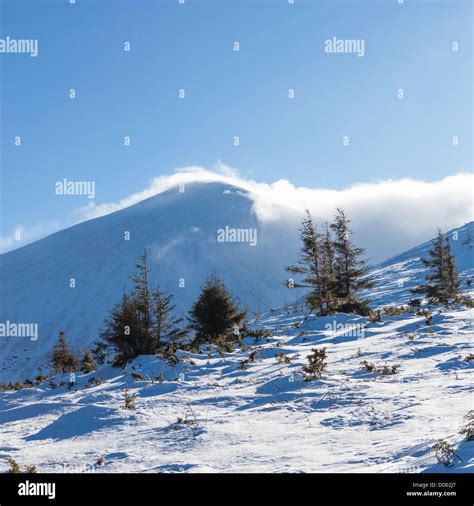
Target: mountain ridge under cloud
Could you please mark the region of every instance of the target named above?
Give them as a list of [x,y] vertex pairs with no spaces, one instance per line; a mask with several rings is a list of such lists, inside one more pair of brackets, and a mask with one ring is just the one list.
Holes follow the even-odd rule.
[[[262,220],[256,211],[254,196],[245,189],[221,182],[187,184],[183,193],[178,186],[113,213],[75,225],[17,250],[0,255],[0,321],[39,323],[39,340],[33,342],[23,338],[4,338],[1,361],[10,371],[27,371],[47,362],[47,355],[55,343],[60,330],[65,331],[74,346],[80,349],[91,345],[97,339],[108,311],[130,286],[129,276],[137,260],[146,247],[149,254],[152,286],[159,282],[161,288],[174,294],[179,312],[183,315],[195,299],[204,280],[213,271],[223,278],[239,304],[253,312],[289,304],[301,298],[303,292],[286,288],[285,281],[288,277],[284,267],[295,262],[300,245],[298,237],[298,220]],[[257,244],[218,241],[218,232],[227,227],[237,230],[256,230]],[[379,282],[387,287],[389,281],[399,296],[396,284],[404,267],[392,269],[386,265]],[[411,270],[417,277],[421,271],[418,264]],[[354,237],[356,243],[360,243],[357,232]]]
[[264,222],[287,220],[297,227],[306,205],[310,208],[317,222],[330,221],[336,206],[341,205],[346,209],[353,220],[352,224],[360,245],[367,249],[374,262],[378,262],[394,254],[405,250],[431,238],[439,227],[445,231],[463,225],[473,219],[473,206],[471,190],[474,182],[472,174],[461,173],[433,182],[427,182],[408,179],[361,183],[342,190],[314,189],[295,186],[287,180],[279,180],[270,184],[244,179],[231,167],[219,163],[213,171],[195,166],[179,169],[172,174],[155,178],[146,189],[124,198],[117,202],[97,204],[93,201],[78,209],[61,224],[58,220],[48,224],[37,224],[32,229],[19,225],[15,229],[21,232],[22,240],[17,242],[13,234],[0,238],[0,249],[7,252],[56,232],[85,221],[124,209],[179,185],[218,182],[239,187],[251,194],[256,215]]

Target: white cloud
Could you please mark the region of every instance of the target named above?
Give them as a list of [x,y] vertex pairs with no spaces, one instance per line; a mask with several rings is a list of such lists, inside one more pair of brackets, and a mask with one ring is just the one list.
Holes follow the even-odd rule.
[[[155,178],[145,190],[131,195],[115,203],[90,204],[77,210],[67,225],[102,216],[129,206],[181,184],[216,181],[236,185],[248,191],[252,196],[256,213],[263,222],[288,222],[296,227],[305,206],[309,207],[317,221],[331,220],[336,205],[344,207],[351,217],[356,240],[377,261],[432,238],[438,226],[444,231],[460,226],[473,219],[473,174],[461,173],[433,182],[425,182],[409,178],[359,184],[340,190],[297,187],[287,180],[281,180],[268,184],[242,178],[237,171],[219,161],[211,170],[195,166],[178,169],[173,174]],[[49,225],[36,227],[25,233],[24,240],[28,241],[51,232],[53,227]],[[3,250],[16,246],[9,238],[2,238],[0,244]]]

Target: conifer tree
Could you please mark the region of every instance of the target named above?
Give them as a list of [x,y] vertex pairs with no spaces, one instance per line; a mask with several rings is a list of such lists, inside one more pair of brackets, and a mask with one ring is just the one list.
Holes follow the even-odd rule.
[[472,249],[473,239],[471,228],[468,228],[466,234],[466,236],[462,243],[469,251]]
[[94,359],[97,364],[100,365],[104,364],[107,354],[108,344],[100,339],[99,339],[95,341],[94,342],[94,346],[91,351]]
[[195,331],[196,341],[199,344],[203,342],[215,342],[220,339],[227,339],[233,337],[233,330],[243,322],[245,316],[244,312],[240,311],[223,282],[213,273],[206,281],[202,287],[200,295],[190,311],[189,318],[190,328]]
[[451,250],[449,239],[446,236],[445,243],[447,258],[447,263],[448,285],[448,300],[455,301],[459,297],[460,293],[460,288],[462,283],[459,277],[459,272],[458,272],[454,256]]
[[149,271],[147,261],[147,254],[146,249],[139,262],[135,264],[136,270],[130,277],[133,284],[132,292],[123,294],[121,301],[112,308],[109,318],[105,322],[105,326],[100,338],[116,350],[115,365],[123,365],[139,355],[156,353],[162,345],[176,345],[185,333],[178,327],[182,320],[172,316],[175,307],[172,303],[172,297],[158,287],[152,294],[149,289]]
[[438,233],[436,237],[432,242],[432,248],[428,252],[429,257],[421,259],[422,264],[429,269],[425,279],[426,283],[420,285],[416,288],[412,290],[412,293],[422,294],[426,296],[431,303],[448,304],[455,301],[460,294],[459,290],[461,284],[453,255],[452,254],[449,239],[443,236],[442,232],[438,228]]
[[51,356],[51,362],[54,373],[69,373],[78,371],[79,365],[77,358],[74,353],[70,350],[66,340],[65,334],[62,330],[59,334],[58,342],[53,349]]
[[350,220],[342,208],[338,207],[334,221],[330,226],[335,235],[334,246],[335,259],[334,257],[335,289],[336,296],[344,301],[356,301],[358,290],[370,288],[374,285],[369,279],[364,276],[367,274],[367,261],[359,258],[364,254],[365,250],[354,245],[350,238],[351,231],[349,227]]
[[81,367],[80,367],[83,372],[88,373],[97,370],[98,366],[98,365],[94,358],[92,351],[89,349],[85,349],[84,354],[81,360]]
[[139,344],[137,342],[140,353],[145,354],[152,353],[153,343],[151,313],[151,299],[148,282],[149,272],[146,248],[143,254],[135,265],[136,271],[130,277],[133,283],[133,298],[137,319]]
[[159,284],[152,295],[153,307],[153,324],[152,328],[153,342],[153,346],[156,352],[163,344],[175,346],[184,337],[185,331],[179,327],[183,319],[172,316],[176,306],[172,303],[173,296],[161,290]]
[[311,309],[318,310],[320,315],[324,315],[333,309],[334,301],[335,276],[334,263],[334,252],[333,245],[327,225],[323,236],[317,231],[317,225],[314,223],[309,209],[305,209],[305,216],[302,222],[299,233],[299,237],[302,243],[299,258],[297,264],[286,268],[287,272],[302,276],[301,282],[294,283],[292,287],[301,288],[311,288],[306,297],[306,302]]
[[321,260],[321,273],[323,289],[323,298],[325,302],[327,310],[330,311],[334,310],[337,304],[336,291],[336,280],[334,260],[335,259],[334,246],[328,223],[325,221],[324,228],[324,232],[322,236],[322,240],[321,247],[322,251]]
[[116,350],[115,365],[123,365],[137,356],[142,352],[143,347],[139,317],[135,302],[133,298],[130,294],[124,294],[120,302],[115,305],[110,312],[110,316],[105,321],[105,327],[101,334],[102,339]]

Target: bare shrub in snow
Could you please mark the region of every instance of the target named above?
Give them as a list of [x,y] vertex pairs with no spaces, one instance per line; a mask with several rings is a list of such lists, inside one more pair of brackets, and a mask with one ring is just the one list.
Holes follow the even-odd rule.
[[23,469],[22,467],[16,460],[11,457],[8,457],[7,462],[9,466],[9,468],[8,473],[13,474],[19,474],[23,473],[30,474],[36,474],[37,472],[36,466],[33,465],[29,466],[23,466]]
[[286,354],[282,353],[278,353],[276,356],[276,361],[277,359],[278,363],[285,364],[290,364],[291,362],[291,360]]
[[7,471],[11,474],[19,474],[22,472],[20,466],[16,461],[16,460],[11,457],[10,456],[7,460],[9,467],[9,471]]
[[407,337],[409,341],[413,343],[415,339],[415,337],[416,337],[414,333],[405,332],[404,334],[406,338]]
[[89,379],[87,384],[86,387],[90,387],[99,385],[104,383],[106,381],[102,378],[99,378],[93,377]]
[[416,315],[418,316],[422,316],[426,318],[430,317],[431,315],[431,314],[428,310],[424,309],[420,309],[422,310],[417,311]]
[[189,427],[198,426],[198,421],[196,413],[192,407],[188,405],[185,413],[183,417],[178,417],[176,422],[173,427],[175,430],[179,430],[180,428],[188,426]]
[[163,383],[165,379],[164,378],[163,372],[160,372],[159,374],[155,376],[154,381],[157,381],[161,383],[162,381]]
[[[469,296],[465,295],[467,296],[462,295],[464,296],[459,296],[457,302],[469,308],[473,308],[474,306],[474,299]],[[467,285],[470,286],[472,285],[472,281],[471,280],[471,284]]]
[[16,391],[22,390],[22,389],[26,388],[30,388],[34,385],[31,383],[26,382],[23,384],[17,381],[15,382],[10,382],[7,384],[0,384],[0,392],[9,391],[9,390]]
[[35,379],[35,384],[38,385],[47,380],[49,378],[46,376],[42,375],[38,375]]
[[376,371],[379,372],[381,374],[388,375],[392,375],[396,374],[401,366],[400,364],[395,364],[390,366],[388,365],[384,365],[378,370]]
[[247,369],[249,364],[255,361],[257,354],[257,350],[253,350],[246,359],[242,360],[240,363],[240,368],[243,370]]
[[180,362],[180,358],[176,355],[177,348],[172,345],[168,345],[170,346],[164,346],[157,351],[157,356],[162,359],[166,362],[171,366],[175,366],[176,365]]
[[240,360],[239,367],[241,370],[245,370],[248,369],[249,363],[247,359],[245,359],[241,361]]
[[228,341],[224,339],[218,339],[216,342],[217,350],[220,356],[224,356],[226,352],[227,353],[232,353],[234,350],[234,344],[232,341]]
[[394,306],[387,306],[383,308],[383,311],[384,315],[389,316],[398,316],[404,314],[405,314],[411,310],[406,306],[398,306],[392,305]]
[[343,302],[337,306],[337,311],[343,313],[352,313],[368,317],[371,315],[372,311],[368,305],[368,301],[352,300],[348,300]]
[[362,361],[364,362],[361,362],[361,366],[362,364],[366,370],[366,371],[370,373],[375,372],[375,368],[374,364],[372,364],[366,361]]
[[368,318],[369,322],[373,323],[377,323],[382,322],[381,313],[380,309],[375,311],[372,311],[368,316]]
[[246,325],[248,324],[244,324],[241,330],[241,334],[245,337],[252,337],[257,341],[263,338],[270,337],[272,336],[272,332],[268,329],[262,328],[255,329],[251,329]]
[[135,400],[137,396],[136,392],[132,394],[129,393],[128,389],[126,389],[124,395],[124,409],[130,410],[134,410],[135,408]]
[[370,373],[374,373],[386,375],[392,375],[396,374],[401,366],[400,364],[389,365],[385,364],[382,366],[376,366],[366,361],[360,362],[364,367],[366,371]]
[[412,308],[418,308],[421,306],[422,302],[423,301],[419,298],[412,298],[414,299],[410,299],[410,302],[409,300],[408,305]]
[[140,374],[135,372],[131,372],[131,376],[134,381],[145,381],[148,379],[142,374]]

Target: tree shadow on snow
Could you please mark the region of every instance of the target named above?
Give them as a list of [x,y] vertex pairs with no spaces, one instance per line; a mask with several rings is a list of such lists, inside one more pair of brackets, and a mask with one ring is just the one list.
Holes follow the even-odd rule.
[[48,425],[35,434],[23,438],[28,441],[51,439],[61,440],[83,435],[108,427],[119,424],[123,421],[123,417],[117,416],[116,410],[99,406],[92,405],[80,408],[72,412],[61,415],[58,419]]

